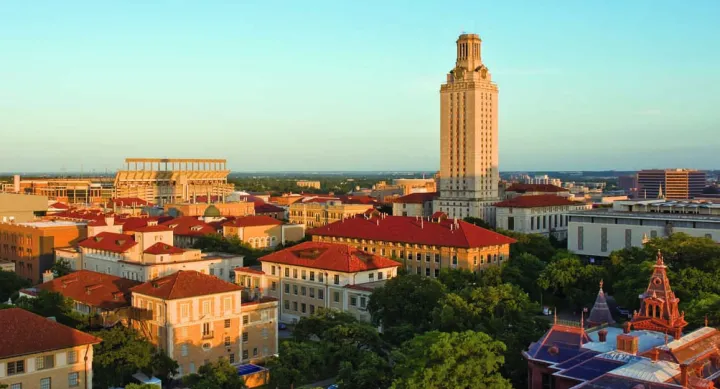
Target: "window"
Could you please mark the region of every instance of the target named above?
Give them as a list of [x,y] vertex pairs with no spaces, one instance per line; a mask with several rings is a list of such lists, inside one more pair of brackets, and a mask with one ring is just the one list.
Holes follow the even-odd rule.
[[268,330],[267,328],[263,328],[261,331],[261,335],[263,339],[267,339],[268,337]]
[[303,303],[301,305],[301,311],[302,313],[306,313],[306,305],[307,304]]
[[360,300],[360,306],[361,308],[365,308],[366,306],[366,297],[361,297]]
[[181,347],[181,356],[186,357],[184,356],[188,356],[188,345],[186,344],[182,344]]
[[416,274],[419,275],[421,275],[421,267],[419,266],[417,266],[416,270]]
[[515,230],[515,222],[514,217],[508,217],[508,230],[513,231]]
[[287,310],[291,309],[290,308],[289,303],[291,303],[287,300],[285,300],[284,303],[284,308]]
[[249,358],[248,354],[248,350],[243,350],[243,354],[242,356],[244,360],[248,359]]
[[323,274],[324,273],[318,273],[318,280],[319,282],[323,282],[324,281]]
[[274,291],[277,289],[277,283],[274,281],[272,281],[271,284],[271,290]]
[[273,266],[271,266],[271,275],[274,275],[272,276],[276,275],[276,268],[273,264]]
[[243,332],[242,335],[242,341],[243,343],[247,343],[249,339],[249,333],[247,332]]
[[315,288],[309,288],[309,297],[314,298],[315,296]]
[[247,325],[249,322],[249,317],[248,315],[244,315],[243,318],[243,325]]
[[584,250],[584,227],[582,226],[578,226],[578,232],[577,237],[578,241],[577,244],[578,250]]
[[315,306],[311,304],[310,306],[309,304],[309,308],[310,314],[314,314],[315,310]]
[[46,355],[48,356],[38,357],[36,359],[35,366],[37,371],[38,370],[49,369],[54,367],[54,355]]
[[195,364],[194,362],[190,362],[189,365],[189,372],[190,374],[194,374],[196,372],[195,368]]
[[40,380],[40,389],[51,389],[51,379],[49,378],[44,378]]
[[382,280],[383,278],[383,274],[382,272],[378,272],[378,280]]
[[293,285],[293,294],[298,295],[298,287],[297,285]]
[[290,285],[286,283],[284,286],[285,292],[286,293],[290,293]]
[[416,252],[416,259],[417,261],[421,261],[422,259],[422,254],[418,252],[417,254]]
[[458,263],[457,255],[455,253],[452,257],[452,263],[453,265],[457,265]]
[[303,285],[300,289],[300,291],[302,296],[306,296],[307,292],[305,285],[304,287]]
[[304,281],[305,280],[307,279],[307,275],[306,270],[302,270],[301,273],[301,277]]
[[439,277],[439,269],[434,269],[434,277],[437,277],[435,278]]
[[367,276],[369,277],[369,281],[372,282],[374,281],[374,273],[371,273]]
[[350,298],[350,305],[353,306],[357,306],[357,298],[353,296],[353,297]]
[[290,275],[290,270],[289,268],[285,268],[285,277],[289,277]]
[[72,364],[77,363],[77,351],[73,350],[72,351],[68,351],[67,356],[67,364]]
[[256,357],[258,354],[258,350],[257,348],[253,348],[253,357]]
[[210,323],[203,323],[202,326],[202,335],[205,336],[206,336],[211,334],[210,327]]
[[435,261],[436,263],[440,263],[440,255],[441,254],[437,253],[435,255]]
[[430,268],[425,268],[425,276],[430,276]]
[[298,311],[298,304],[297,302],[293,302],[293,309],[294,311]]
[[315,273],[314,271],[310,271],[309,276],[309,280],[311,281],[315,281]]
[[230,346],[231,344],[231,338],[228,336],[227,335],[224,339],[224,345],[226,346]]
[[234,362],[235,364],[235,355],[236,354],[233,353],[229,354],[229,363],[233,364]]
[[224,302],[224,311],[227,312],[231,311],[232,309],[232,299],[230,298],[225,298],[223,302]]
[[412,253],[408,251],[407,254],[407,258],[408,260],[412,260],[413,258]]
[[20,383],[17,383],[10,385],[10,389],[22,389],[22,384]]
[[297,279],[298,277],[298,273],[297,269],[293,269],[293,278]]
[[77,372],[73,372],[68,374],[68,386],[71,387],[77,387],[79,384],[79,373]]
[[202,302],[202,313],[203,315],[207,315],[210,314],[211,308],[211,301],[207,300]]
[[324,298],[324,290],[322,289],[318,289],[317,294],[317,298],[321,300],[325,299]]
[[334,292],[333,301],[337,303],[340,302],[340,293],[338,292]]

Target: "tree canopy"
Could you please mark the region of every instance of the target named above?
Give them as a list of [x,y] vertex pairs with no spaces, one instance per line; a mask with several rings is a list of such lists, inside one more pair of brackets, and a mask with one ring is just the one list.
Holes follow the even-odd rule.
[[156,366],[155,347],[134,330],[123,326],[117,326],[109,329],[93,332],[94,336],[100,337],[103,341],[94,347],[93,368],[93,385],[100,387],[116,387],[131,382],[133,374],[140,370],[145,371],[154,371]]
[[23,288],[29,287],[32,284],[27,280],[22,278],[14,272],[11,272],[0,270],[0,303],[5,303],[11,297],[15,299],[18,291]]
[[221,358],[214,362],[210,362],[205,364],[199,368],[197,373],[186,375],[183,379],[183,384],[188,386],[191,389],[245,389],[246,387],[243,379],[238,374],[237,369],[233,366],[225,358]]

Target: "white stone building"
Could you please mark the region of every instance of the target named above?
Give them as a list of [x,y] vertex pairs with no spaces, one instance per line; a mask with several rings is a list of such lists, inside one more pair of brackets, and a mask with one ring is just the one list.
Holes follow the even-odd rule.
[[547,236],[552,235],[559,239],[567,238],[568,222],[568,213],[572,211],[587,210],[592,208],[592,204],[572,201],[562,196],[550,194],[532,195],[514,197],[495,204],[496,212],[496,228],[525,233],[541,234]]

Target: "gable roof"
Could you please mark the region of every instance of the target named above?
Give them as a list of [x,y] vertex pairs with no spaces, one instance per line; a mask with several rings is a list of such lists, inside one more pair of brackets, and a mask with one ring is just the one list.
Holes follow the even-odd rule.
[[68,210],[69,208],[69,206],[63,203],[57,202],[56,202],[52,204],[47,208],[51,209],[64,210]]
[[86,239],[78,244],[80,247],[120,253],[126,252],[137,244],[131,236],[124,234],[120,234],[109,232],[102,232],[94,236]]
[[298,266],[349,273],[378,269],[397,267],[401,265],[400,263],[384,257],[365,252],[359,249],[344,244],[313,242],[306,242],[259,258],[261,262],[279,263]]
[[131,292],[167,300],[187,298],[242,290],[242,287],[222,280],[216,277],[205,274],[195,271],[189,271],[181,270],[172,274],[131,288]]
[[0,328],[3,334],[0,338],[0,359],[74,347],[84,345],[101,343],[101,339],[22,309],[18,308],[0,309]]
[[398,198],[392,201],[395,203],[416,204],[422,204],[426,202],[431,201],[438,196],[438,192],[422,192],[420,193],[412,193]]
[[185,252],[185,250],[162,242],[158,242],[147,248],[143,253],[154,255],[168,254],[169,255],[181,254]]
[[286,211],[282,208],[278,206],[271,204],[262,202],[262,203],[255,202],[254,206],[256,215],[257,214],[270,213],[275,213],[284,212]]
[[569,190],[564,188],[549,184],[529,184],[515,183],[506,189],[506,192],[515,192],[519,193],[534,192],[548,192],[552,193],[563,192],[569,192]]
[[557,206],[580,205],[584,203],[569,200],[566,198],[561,196],[549,194],[542,194],[540,195],[533,195],[519,196],[511,199],[505,200],[495,204],[495,207],[522,208],[544,207],[549,206]]
[[309,230],[306,235],[312,235],[407,243],[468,248],[481,247],[509,244],[516,242],[512,238],[474,225],[466,222],[444,219],[438,222],[413,217],[393,216],[385,216],[367,217],[360,215],[324,226]]
[[172,229],[167,226],[158,224],[159,225],[147,225],[143,227],[139,227],[134,229],[133,231],[138,232],[161,232],[172,231]]
[[223,224],[223,226],[240,227],[266,226],[269,225],[280,225],[284,223],[274,218],[268,216],[262,215],[253,215],[249,216],[239,217],[233,220],[227,222]]
[[107,274],[95,272],[87,270],[80,270],[61,277],[59,277],[45,283],[36,286],[35,288],[59,293],[68,298],[94,307],[98,307],[104,309],[113,309],[128,306],[130,305],[129,292],[130,288],[140,284],[140,282]]
[[184,216],[166,221],[161,224],[173,230],[173,234],[179,236],[201,236],[216,233],[216,229],[209,224],[195,217],[189,216]]
[[342,195],[338,197],[343,204],[353,204],[376,205],[381,204],[374,198],[370,196],[360,196],[346,195]]

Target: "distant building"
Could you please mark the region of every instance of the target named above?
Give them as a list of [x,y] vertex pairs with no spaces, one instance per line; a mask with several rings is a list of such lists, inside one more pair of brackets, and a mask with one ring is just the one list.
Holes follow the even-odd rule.
[[562,183],[560,179],[555,178],[551,178],[547,175],[541,175],[531,178],[528,177],[527,182],[529,184],[551,185],[555,186],[560,187]]
[[301,240],[304,236],[304,232],[305,226],[301,224],[286,224],[278,220],[268,216],[246,216],[223,223],[223,236],[228,237],[235,237],[254,248],[274,248],[278,245]]
[[29,280],[34,284],[41,282],[43,273],[54,264],[55,247],[65,247],[74,245],[87,237],[87,227],[86,223],[66,221],[35,221],[23,223],[0,223],[0,260],[15,262],[15,272],[20,276]]
[[599,209],[569,212],[568,235],[568,249],[576,254],[600,257],[608,257],[612,251],[634,247],[641,247],[646,239],[668,236],[675,232],[682,232],[694,237],[706,237],[720,243],[720,204],[702,201],[669,201],[661,200],[637,200],[615,201],[611,209]]
[[16,175],[12,184],[6,184],[2,185],[1,192],[12,193],[18,193],[30,195],[42,196],[54,202],[60,202],[65,204],[90,205],[99,205],[103,204],[113,196],[113,190],[112,179],[104,177],[82,178],[60,178],[56,177],[52,178],[20,179],[20,176]]
[[10,389],[22,389],[79,388],[92,389],[92,378],[93,346],[98,344],[103,340],[20,308],[8,308],[0,311],[0,386],[6,385]]
[[297,224],[304,224],[307,228],[323,226],[374,209],[373,204],[346,204],[337,198],[330,198],[314,197],[306,200],[292,203],[289,207],[289,217],[290,223]]
[[626,175],[618,177],[618,187],[624,191],[628,194],[637,192],[638,188],[638,178],[636,174],[632,175]]
[[705,172],[696,170],[680,169],[669,169],[665,170],[642,170],[637,173],[637,179],[639,188],[638,197],[644,199],[655,199],[659,198],[672,199],[688,199],[701,196],[702,192],[706,185],[706,176]]
[[185,216],[181,217],[177,217],[160,224],[167,227],[173,231],[173,245],[182,248],[192,248],[200,237],[218,233],[218,232],[214,227],[197,217],[189,216]]
[[505,198],[512,198],[520,196],[548,195],[552,195],[566,197],[571,197],[569,190],[555,185],[547,184],[527,184],[515,183],[505,188]]
[[374,288],[380,286],[388,279],[395,277],[400,263],[378,255],[365,252],[359,249],[345,244],[312,242],[305,242],[260,258],[262,270],[243,268],[236,269],[236,280],[249,291],[274,297],[280,300],[280,319],[284,322],[295,322],[314,313],[317,308],[331,308],[351,313],[360,320],[369,321],[370,317],[366,309],[370,294]]
[[437,192],[415,192],[398,198],[393,201],[393,216],[430,217],[433,213],[433,201],[437,198],[438,194]]
[[234,365],[262,361],[276,354],[278,345],[277,330],[277,300],[270,298],[242,300],[242,287],[196,271],[179,271],[172,274],[131,288],[132,306],[138,319],[133,321],[133,325],[144,336],[164,351],[179,364],[178,376],[196,373],[199,368],[207,362],[224,358]]
[[221,202],[210,203],[204,202],[176,203],[164,205],[165,214],[176,217],[183,216],[193,216],[197,217],[202,216],[218,217],[225,216],[223,217],[233,216],[235,217],[251,215],[255,215],[255,207],[253,202],[241,201],[236,202],[229,202],[225,203]]
[[592,204],[572,201],[564,197],[553,194],[543,194],[539,195],[530,195],[514,197],[495,204],[496,210],[496,216],[495,227],[523,233],[541,234],[547,236],[551,235],[561,240],[567,238],[568,220],[568,212],[572,211],[592,209]]
[[322,182],[318,181],[298,180],[300,181],[296,181],[296,186],[306,188],[320,189],[321,187],[321,183]]
[[516,241],[511,238],[457,219],[448,219],[444,213],[438,213],[429,218],[393,216],[386,216],[376,212],[371,215],[360,215],[307,231],[313,241],[346,244],[360,249],[366,252],[399,260],[408,272],[426,276],[438,277],[441,269],[451,269],[458,268],[473,271],[480,271],[491,266],[498,266],[509,257],[510,245]]
[[45,196],[8,193],[0,193],[0,222],[6,223],[11,222],[26,222],[34,220],[40,215],[44,215],[48,209],[48,198]]

